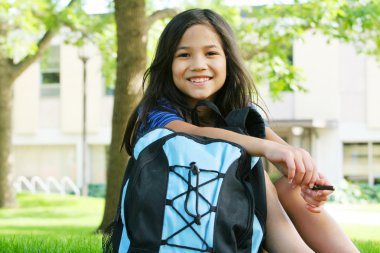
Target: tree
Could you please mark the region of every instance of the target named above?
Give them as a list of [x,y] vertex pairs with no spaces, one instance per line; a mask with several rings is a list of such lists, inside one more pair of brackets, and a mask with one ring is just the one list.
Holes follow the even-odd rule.
[[231,25],[235,31],[242,55],[250,69],[257,85],[267,85],[273,98],[279,98],[282,91],[306,91],[302,85],[303,81],[302,70],[293,65],[292,58],[292,48],[294,41],[301,40],[307,32],[324,34],[328,40],[338,40],[345,43],[350,43],[356,46],[358,52],[373,56],[380,60],[380,2],[375,0],[365,0],[361,1],[349,0],[309,0],[305,1],[295,0],[293,4],[267,4],[259,6],[244,6],[240,7],[226,6],[223,0],[211,1],[198,1],[194,4],[186,6],[189,7],[196,6],[202,8],[210,8],[221,14]]
[[146,67],[147,61],[147,34],[150,27],[155,21],[167,17],[175,16],[176,11],[172,9],[166,9],[157,11],[148,16],[146,14],[146,10],[145,1],[137,0],[114,0],[117,41],[117,63],[113,113],[112,120],[112,133],[111,142],[109,150],[109,158],[107,162],[107,175],[106,202],[102,222],[99,228],[102,231],[111,223],[115,215],[119,198],[121,184],[127,159],[126,153],[120,151],[120,149],[127,120],[139,97],[139,91],[141,86],[143,73]]
[[[368,54],[380,56],[380,14],[380,3],[371,0],[363,1],[343,0],[339,1],[329,0],[311,0],[302,4],[297,1],[292,5],[275,5],[238,8],[224,5],[222,0],[210,2],[198,1],[192,5],[184,3],[186,8],[196,7],[214,9],[227,19],[235,30],[244,58],[252,69],[257,83],[267,83],[273,96],[278,97],[282,91],[294,91],[303,90],[301,70],[293,66],[289,58],[293,41],[300,38],[308,31],[320,31],[331,39],[337,39],[355,44]],[[114,217],[119,199],[121,181],[123,176],[127,158],[124,152],[120,153],[121,142],[128,118],[139,97],[138,91],[141,87],[141,78],[146,65],[146,54],[147,32],[153,22],[157,19],[174,15],[175,11],[162,10],[146,16],[145,2],[137,0],[114,0],[117,31],[117,65],[114,103],[112,125],[112,136],[107,172],[106,204],[102,222],[98,230],[104,230]]]
[[16,203],[15,196],[10,185],[11,128],[12,98],[13,88],[15,80],[30,66],[38,60],[48,47],[53,38],[58,32],[63,25],[71,25],[75,24],[71,20],[78,12],[79,0],[71,0],[66,6],[60,7],[55,1],[43,0],[30,1],[14,0],[13,1],[1,0],[0,3],[0,207],[14,206]]
[[333,0],[316,0],[300,1],[296,0],[293,5],[268,5],[257,7],[243,8],[242,13],[243,19],[239,26],[239,40],[244,51],[245,58],[253,65],[252,69],[255,74],[255,78],[258,83],[264,82],[269,85],[270,92],[275,97],[279,97],[282,91],[304,91],[302,84],[303,79],[301,70],[292,65],[291,55],[292,45],[295,40],[301,40],[307,32],[323,34],[329,41],[336,40],[346,43],[350,43],[356,46],[358,52],[374,56],[380,59],[380,2],[371,0],[358,1],[348,0],[337,1]]

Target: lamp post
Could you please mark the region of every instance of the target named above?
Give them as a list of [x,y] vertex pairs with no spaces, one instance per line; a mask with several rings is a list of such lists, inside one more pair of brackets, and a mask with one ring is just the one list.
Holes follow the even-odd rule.
[[86,164],[87,144],[86,120],[87,117],[86,112],[86,104],[87,96],[86,92],[87,82],[87,63],[89,59],[89,50],[88,45],[84,44],[84,45],[78,48],[78,56],[81,61],[82,61],[83,67],[83,100],[83,119],[82,140],[82,195],[87,197],[88,193],[88,187],[87,168]]

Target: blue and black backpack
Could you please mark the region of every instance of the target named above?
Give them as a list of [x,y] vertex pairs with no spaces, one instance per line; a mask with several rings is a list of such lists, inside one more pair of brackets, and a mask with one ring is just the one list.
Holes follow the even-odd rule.
[[[103,252],[136,253],[172,253],[177,252],[186,253],[203,252],[226,253],[243,253],[260,252],[265,235],[266,209],[266,198],[263,166],[259,157],[250,157],[241,146],[224,140],[200,137],[172,131],[165,128],[157,128],[147,133],[136,142],[133,154],[128,163],[122,185],[118,212],[114,222],[103,236]],[[259,113],[254,109],[248,107],[232,112],[224,119],[215,105],[208,102],[201,102],[198,106],[207,105],[219,115],[218,127],[261,138],[265,138],[265,125]],[[192,116],[193,123],[199,123],[196,112]]]

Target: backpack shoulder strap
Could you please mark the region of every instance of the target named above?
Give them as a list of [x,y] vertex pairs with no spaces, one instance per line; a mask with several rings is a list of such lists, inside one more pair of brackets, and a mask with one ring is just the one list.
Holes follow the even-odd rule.
[[193,124],[199,126],[200,124],[197,108],[200,107],[204,106],[209,108],[210,109],[215,113],[216,117],[216,125],[220,127],[225,127],[228,125],[227,124],[219,109],[213,102],[206,100],[199,100],[196,105],[192,110],[191,115],[191,119]]
[[228,115],[224,118],[215,104],[209,101],[205,100],[200,100],[197,104],[192,111],[192,121],[194,125],[199,125],[199,120],[197,111],[197,107],[201,106],[205,106],[209,108],[216,114],[217,118],[216,125],[222,128],[260,138],[265,138],[265,124],[263,119],[259,112],[255,109],[249,106],[239,109],[231,111]]
[[249,107],[246,107],[241,109],[235,110],[230,112],[225,119],[228,125],[229,126],[233,127],[237,127],[244,130],[251,136],[257,137],[260,138],[265,138],[265,124],[263,119],[259,112],[253,108]]

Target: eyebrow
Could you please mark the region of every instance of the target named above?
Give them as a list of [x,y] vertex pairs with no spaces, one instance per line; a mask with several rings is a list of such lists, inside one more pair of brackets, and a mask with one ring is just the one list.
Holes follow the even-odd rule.
[[[180,50],[185,50],[191,48],[188,46],[180,46],[182,47],[178,47],[177,50],[177,51]],[[203,48],[219,48],[217,49],[221,48],[216,45],[208,45]]]

